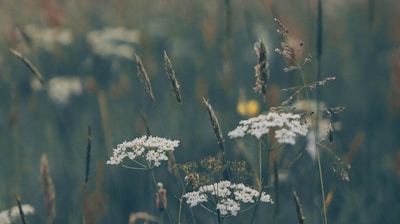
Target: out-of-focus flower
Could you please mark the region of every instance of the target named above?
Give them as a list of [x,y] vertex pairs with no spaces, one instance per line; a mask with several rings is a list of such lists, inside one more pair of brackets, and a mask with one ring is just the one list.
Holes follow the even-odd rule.
[[42,27],[38,27],[32,24],[25,26],[25,29],[26,32],[33,41],[34,46],[42,48],[48,51],[52,51],[53,50],[55,45],[62,45],[64,46],[72,44],[73,40],[73,35],[71,30],[66,28],[63,29],[59,28]]
[[[57,76],[55,77],[50,79],[48,83],[48,88],[47,90],[50,97],[55,103],[62,105],[64,105],[68,103],[69,99],[72,95],[78,95],[82,94],[83,91],[82,84],[81,80],[77,77],[67,77]],[[37,79],[33,79],[31,83],[31,88],[35,91],[39,91],[43,89],[43,86],[39,83]]]
[[[20,212],[18,206],[15,206],[11,208],[12,209],[1,211],[0,214],[0,224],[9,224],[16,223],[19,219],[20,221]],[[22,210],[25,216],[27,215],[34,214],[35,210],[34,207],[28,204],[24,204],[22,205],[21,206]]]
[[117,145],[117,147],[113,149],[113,154],[107,162],[107,164],[113,165],[117,165],[121,164],[126,157],[135,162],[140,167],[133,167],[131,168],[146,169],[151,169],[157,167],[161,165],[161,161],[167,161],[168,159],[166,153],[169,151],[174,151],[179,145],[179,140],[171,140],[159,137],[147,136],[143,136],[128,142],[124,141],[123,143]]
[[80,95],[82,92],[82,84],[79,78],[75,77],[56,77],[49,80],[49,87],[48,92],[50,97],[56,102],[60,104],[66,104],[68,101],[71,95]]
[[[317,105],[317,102],[312,100],[299,100],[292,106],[299,110],[307,114],[319,113],[318,120],[315,120],[315,117],[310,116],[306,116],[306,121],[310,126],[310,130],[307,135],[307,145],[306,149],[309,154],[314,161],[316,160],[317,150],[316,142],[318,142],[321,138],[325,137],[329,133],[328,128],[333,128],[331,134],[333,134],[333,129],[340,130],[340,123],[336,122],[331,124],[331,120],[321,114],[321,108],[326,108],[326,104],[323,102],[319,102],[319,105]],[[318,133],[315,132],[318,130]]]
[[88,33],[87,38],[88,41],[92,47],[94,53],[103,56],[118,56],[123,58],[134,59],[134,49],[133,45],[138,44],[140,40],[140,32],[136,30],[128,30],[121,27],[115,28],[105,28],[101,30],[92,31]]
[[[51,78],[48,83],[48,93],[51,99],[56,103],[60,105],[64,105],[68,103],[69,100],[72,95],[78,95],[82,94],[83,90],[82,84],[81,80],[77,77],[64,77],[56,76],[58,77]],[[42,90],[43,86],[36,80],[38,79],[34,79],[31,83],[31,88],[35,91],[37,91]]]
[[206,203],[208,201],[216,201],[216,209],[224,216],[231,215],[236,216],[240,211],[242,204],[254,204],[259,198],[261,202],[266,202],[273,203],[273,202],[269,194],[262,192],[260,198],[260,192],[256,190],[241,183],[238,184],[232,183],[229,181],[220,181],[220,182],[208,185],[201,186],[198,191],[189,192],[183,195],[184,198],[186,198],[186,202],[192,207],[196,206],[202,203]]
[[232,131],[227,134],[231,138],[235,138],[242,137],[247,134],[255,136],[258,139],[260,139],[262,135],[268,134],[270,130],[275,130],[275,137],[279,143],[285,143],[294,145],[296,136],[299,135],[305,136],[308,131],[308,126],[300,121],[301,116],[298,114],[288,113],[284,113],[268,112],[270,113],[260,115],[256,117],[245,120],[240,121],[238,126]]
[[237,112],[242,115],[251,117],[257,115],[259,111],[259,105],[258,101],[254,100],[244,101],[246,100],[240,100],[237,105]]

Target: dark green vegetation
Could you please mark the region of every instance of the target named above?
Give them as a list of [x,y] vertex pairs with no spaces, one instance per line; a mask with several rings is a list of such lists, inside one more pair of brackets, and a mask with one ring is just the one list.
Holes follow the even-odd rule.
[[[305,41],[295,60],[300,61],[309,55],[313,56],[313,61],[302,68],[306,84],[334,76],[336,80],[311,93],[328,107],[343,106],[347,109],[333,118],[333,139],[336,155],[352,165],[349,171],[350,182],[342,181],[341,176],[333,172],[335,161],[331,154],[321,150],[321,160],[327,206],[327,223],[398,223],[400,219],[400,97],[399,4],[394,1],[322,1],[319,15],[317,1],[206,1],[140,1],[133,0],[95,1],[67,1],[47,0],[39,1],[0,2],[0,94],[2,101],[0,105],[0,151],[0,212],[16,205],[15,195],[18,195],[22,204],[29,203],[36,209],[35,214],[26,216],[27,223],[45,223],[48,218],[44,204],[45,191],[40,166],[42,154],[46,154],[51,178],[55,191],[55,223],[80,223],[85,215],[86,223],[128,223],[130,213],[143,211],[158,217],[159,212],[156,206],[156,189],[148,173],[105,164],[115,145],[147,134],[181,140],[180,146],[174,153],[178,164],[216,155],[220,150],[203,101],[203,96],[212,105],[219,122],[223,137],[225,157],[230,160],[247,160],[251,170],[257,170],[258,142],[249,138],[241,145],[226,135],[248,116],[238,113],[237,104],[241,101],[257,100],[261,112],[286,100],[291,94],[280,89],[303,85],[303,81],[298,71],[282,72],[289,64],[274,50],[281,47],[281,39],[274,18],[279,18],[289,31],[289,41],[294,47]],[[299,219],[295,201],[299,200],[307,223],[322,223],[322,205],[318,166],[306,152],[294,160],[305,146],[305,140],[301,139],[295,147],[286,147],[274,163],[267,163],[262,177],[271,185],[265,190],[275,198],[273,187],[279,188],[279,207],[259,205],[255,223],[267,220],[278,223],[296,223]],[[254,67],[258,63],[253,44],[261,38],[266,42],[270,75],[265,99],[253,90],[256,81]],[[176,221],[180,194],[180,183],[169,173],[165,163],[153,171],[168,192],[168,208]],[[31,83],[37,78],[28,67],[9,51],[10,47],[22,53],[40,71],[44,81],[44,90],[35,90]],[[181,105],[177,100],[164,69],[164,50],[168,54],[180,85]],[[65,102],[56,101],[53,96],[62,94],[62,90],[56,88],[54,78],[59,76],[69,78],[71,97]],[[135,54],[139,56],[151,81],[154,103],[138,76]],[[252,212],[226,221],[247,223],[251,216]],[[194,208],[199,223],[210,213]],[[272,181],[274,176],[282,175],[283,181],[277,183]],[[191,216],[184,202],[186,218]],[[88,125],[91,131],[88,144]],[[86,154],[90,146],[90,158]]]

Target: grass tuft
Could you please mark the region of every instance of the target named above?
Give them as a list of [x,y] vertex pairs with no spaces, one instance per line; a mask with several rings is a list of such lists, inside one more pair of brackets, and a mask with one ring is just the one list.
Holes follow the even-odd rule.
[[140,79],[148,93],[153,103],[155,103],[155,100],[151,85],[149,77],[147,73],[139,56],[137,55],[135,55],[137,66],[138,75]]
[[47,223],[49,224],[54,223],[54,222],[56,215],[55,202],[56,204],[56,197],[55,188],[52,179],[50,175],[49,163],[48,162],[47,156],[46,154],[42,154],[40,164],[40,170],[43,187],[44,197],[44,206],[46,211],[47,217]]
[[171,84],[171,86],[173,89],[174,94],[178,102],[182,105],[182,99],[180,91],[180,86],[176,78],[174,70],[172,66],[172,64],[165,50],[164,52],[164,57],[165,69]]
[[225,150],[224,145],[224,141],[222,133],[218,120],[212,107],[209,103],[205,98],[203,98],[203,102],[206,106],[208,111],[208,113],[210,120],[212,126],[220,149],[219,154],[219,156],[223,157],[224,155]]

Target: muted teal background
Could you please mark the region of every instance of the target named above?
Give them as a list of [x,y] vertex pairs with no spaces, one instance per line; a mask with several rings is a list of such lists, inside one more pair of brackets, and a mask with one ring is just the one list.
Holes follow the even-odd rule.
[[[301,84],[298,72],[283,73],[282,69],[287,63],[273,50],[281,45],[273,18],[278,17],[289,29],[289,35],[305,42],[301,56],[315,55],[316,37],[316,13],[317,1],[238,1],[150,1],[132,0],[97,1],[26,0],[0,2],[0,115],[0,211],[16,205],[14,194],[20,195],[22,202],[35,206],[36,213],[29,217],[29,223],[43,223],[45,219],[39,165],[41,154],[47,154],[56,191],[56,223],[80,223],[83,215],[83,183],[85,176],[85,159],[88,125],[92,130],[92,149],[89,181],[86,186],[87,195],[92,195],[90,209],[100,205],[93,215],[99,223],[127,223],[131,212],[145,211],[156,215],[154,187],[147,173],[104,165],[113,146],[125,140],[130,140],[146,132],[141,116],[145,114],[152,135],[181,140],[181,145],[175,153],[178,164],[215,154],[218,150],[205,107],[200,100],[205,96],[216,111],[225,139],[227,159],[246,159],[245,155],[238,151],[237,141],[228,139],[227,133],[235,128],[239,121],[246,118],[237,113],[236,106],[241,91],[250,99],[256,99],[261,104],[263,99],[253,91],[255,57],[253,45],[260,38],[266,41],[271,72],[269,94],[278,89]],[[321,77],[335,76],[337,80],[321,88],[320,99],[330,106],[344,106],[347,110],[333,118],[342,124],[335,132],[335,145],[338,156],[351,159],[350,182],[344,182],[332,170],[333,157],[326,153],[321,153],[326,193],[335,188],[327,216],[329,223],[398,223],[400,219],[400,138],[400,100],[399,5],[397,1],[353,0],[322,1],[323,17],[323,43],[321,61]],[[321,204],[316,163],[305,153],[289,171],[286,164],[294,158],[305,142],[300,141],[297,148],[287,148],[278,163],[281,170],[288,171],[288,179],[280,184],[280,210],[275,223],[296,223],[296,214],[291,192],[295,188],[302,203],[308,223],[321,223],[318,208]],[[135,60],[114,56],[96,55],[87,39],[87,33],[106,27],[121,27],[140,32],[139,41],[130,45],[142,60],[150,77],[155,97],[154,105],[138,79]],[[19,50],[37,66],[47,81],[56,76],[78,77],[83,87],[82,94],[71,97],[67,104],[61,105],[54,102],[45,91],[34,92],[29,84],[34,77],[22,62],[9,53],[9,48]],[[16,25],[23,29],[29,24],[57,29],[70,29],[74,40],[70,45],[55,44],[47,50],[35,43],[28,47]],[[163,50],[168,52],[181,86],[183,105],[176,103],[163,67]],[[164,182],[169,194],[169,207],[176,218],[178,202],[174,197],[180,195],[178,184],[167,171],[166,165],[155,171],[159,180]],[[258,224],[265,220],[272,221],[274,210],[273,206],[261,206],[257,218]],[[316,81],[316,61],[303,69],[307,82]],[[194,209],[199,224],[213,221],[212,217],[200,209]],[[257,153],[257,142],[250,139],[245,142],[251,155]],[[251,212],[235,219],[227,219],[226,223],[246,223]],[[100,100],[106,103],[104,112],[100,108]],[[270,177],[266,171],[264,177],[267,181]],[[284,100],[286,95],[282,92],[280,100]],[[96,82],[95,92],[90,86]],[[101,119],[107,111],[109,117]]]

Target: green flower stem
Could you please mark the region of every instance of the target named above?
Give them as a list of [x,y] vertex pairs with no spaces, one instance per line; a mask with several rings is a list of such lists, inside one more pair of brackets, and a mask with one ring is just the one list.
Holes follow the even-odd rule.
[[[261,144],[261,140],[259,140],[259,156],[258,154],[259,160],[259,180],[261,184],[262,182],[262,153]],[[262,183],[261,186],[259,186],[261,189]]]
[[[319,153],[317,141],[314,142],[314,143],[317,150],[317,156],[318,166],[319,178],[321,190],[321,194],[323,206],[323,212],[324,224],[327,224],[326,207],[325,197],[324,188],[324,183],[323,178],[322,167],[320,157],[320,153]],[[315,133],[317,139],[318,137],[318,131],[319,126],[318,122],[319,122],[318,114],[316,111],[316,119],[311,119],[312,125],[313,128],[314,126],[316,130]],[[306,86],[306,84],[304,76],[302,70],[300,70],[301,77],[303,82],[303,85]],[[305,88],[306,96],[308,101],[310,99],[309,94],[307,88]],[[319,104],[317,100],[317,102],[317,109],[318,111],[318,106]],[[311,112],[311,108],[309,104],[309,109]]]

